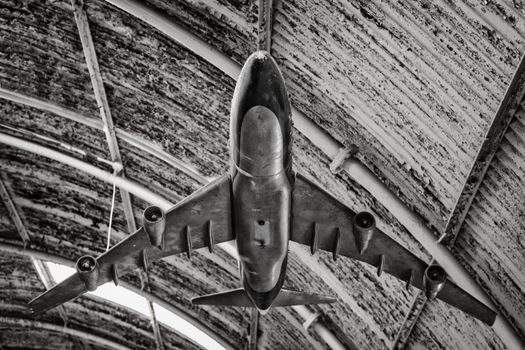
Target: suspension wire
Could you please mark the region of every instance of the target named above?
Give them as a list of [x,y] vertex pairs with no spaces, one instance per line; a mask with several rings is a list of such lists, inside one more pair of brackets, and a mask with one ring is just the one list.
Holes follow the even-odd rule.
[[113,186],[113,190],[111,206],[109,221],[108,227],[107,238],[107,242],[106,251],[108,251],[110,247],[111,232],[112,226],[113,214],[115,201],[116,191],[116,184],[114,181]]

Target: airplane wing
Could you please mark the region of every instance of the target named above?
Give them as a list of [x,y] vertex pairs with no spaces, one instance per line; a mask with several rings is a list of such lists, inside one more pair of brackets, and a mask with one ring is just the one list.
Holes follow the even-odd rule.
[[[358,251],[352,229],[353,220],[356,213],[351,210],[320,188],[299,174],[297,174],[292,199],[292,214],[293,218],[291,240],[311,247],[312,252],[319,248],[333,253],[335,260],[338,254],[362,261],[378,268],[378,275],[380,270],[408,283],[412,286],[424,291],[424,272],[429,265],[417,257],[377,228],[374,232],[366,250],[360,255]],[[437,295],[438,298],[456,307],[490,325],[495,321],[496,313],[492,310],[447,279],[443,288]]]
[[[96,259],[98,266],[98,277],[95,282],[97,287],[109,281],[118,281],[118,276],[122,276],[140,267],[143,268],[149,261],[184,252],[190,257],[192,250],[207,247],[212,250],[214,245],[234,239],[232,230],[231,217],[231,202],[230,179],[229,175],[225,175],[205,186],[177,204],[165,213],[166,227],[164,233],[163,249],[151,245],[149,237],[143,226]],[[35,314],[43,312],[81,295],[88,291],[84,282],[81,281],[79,274],[75,274],[33,300],[29,304]]]

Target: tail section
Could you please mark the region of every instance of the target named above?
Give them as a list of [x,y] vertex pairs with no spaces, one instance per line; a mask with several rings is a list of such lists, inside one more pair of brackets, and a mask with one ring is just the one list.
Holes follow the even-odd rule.
[[[193,305],[212,305],[227,306],[250,307],[255,307],[252,301],[245,290],[241,288],[230,291],[222,292],[203,296],[192,299],[191,301]],[[316,304],[328,303],[332,303],[336,301],[336,299],[331,297],[317,294],[312,294],[282,289],[275,300],[271,305],[273,307]]]
[[203,296],[191,299],[191,303],[194,305],[211,305],[230,306],[249,307],[253,307],[253,304],[251,300],[248,296],[245,290],[241,288],[230,291],[222,292]]

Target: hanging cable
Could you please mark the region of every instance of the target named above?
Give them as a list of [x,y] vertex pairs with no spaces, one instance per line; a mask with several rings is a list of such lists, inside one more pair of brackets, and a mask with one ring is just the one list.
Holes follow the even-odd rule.
[[111,206],[109,221],[108,228],[107,238],[107,242],[106,251],[108,251],[110,247],[110,243],[111,233],[112,223],[114,207],[115,202],[116,190],[116,184],[114,181],[113,186],[113,190]]

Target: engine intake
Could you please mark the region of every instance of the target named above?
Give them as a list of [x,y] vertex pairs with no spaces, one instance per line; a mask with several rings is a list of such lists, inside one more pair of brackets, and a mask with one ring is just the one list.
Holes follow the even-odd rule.
[[358,251],[360,255],[366,250],[376,228],[376,224],[374,216],[368,212],[364,211],[356,214],[353,221],[353,233]]
[[163,237],[166,225],[165,216],[164,212],[160,208],[156,206],[151,206],[146,208],[144,212],[143,217],[144,228],[149,237],[152,246],[156,246],[162,248]]
[[446,283],[447,275],[445,271],[441,266],[437,265],[431,265],[425,270],[423,283],[425,290],[426,297],[429,299],[432,299],[436,297],[438,293],[442,290]]
[[98,285],[99,271],[99,267],[96,259],[91,256],[87,255],[79,258],[76,263],[76,269],[80,279],[85,285],[85,286],[88,291],[92,291],[96,290]]

